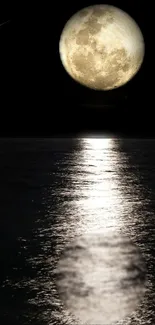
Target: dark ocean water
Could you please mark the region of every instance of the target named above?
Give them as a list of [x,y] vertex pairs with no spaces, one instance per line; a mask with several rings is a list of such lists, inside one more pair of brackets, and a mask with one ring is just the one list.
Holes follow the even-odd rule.
[[68,139],[0,139],[0,293],[0,324],[68,325],[73,324],[111,324],[132,325],[155,324],[155,190],[155,140],[117,139],[95,138]]

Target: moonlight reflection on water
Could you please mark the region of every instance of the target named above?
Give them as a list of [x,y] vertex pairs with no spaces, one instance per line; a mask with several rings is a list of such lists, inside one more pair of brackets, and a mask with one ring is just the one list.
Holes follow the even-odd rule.
[[120,160],[118,153],[113,151],[114,144],[112,139],[104,138],[86,138],[81,140],[83,148],[81,151],[81,155],[77,158],[75,166],[71,173],[71,180],[70,184],[71,190],[71,195],[78,195],[78,199],[74,201],[74,208],[79,217],[78,227],[76,227],[76,234],[80,234],[84,232],[95,232],[102,229],[107,232],[110,229],[120,230],[122,226],[122,216],[124,213],[124,196],[120,189],[119,183],[120,179],[118,172],[118,167]]
[[104,233],[89,234],[79,237],[69,245],[61,256],[58,266],[55,272],[58,289],[60,297],[67,308],[77,319],[77,324],[110,324],[124,318],[134,311],[144,294],[145,290],[145,270],[142,258],[137,249],[126,237],[120,237],[120,235],[113,232],[104,234]]
[[110,324],[117,321],[121,321],[125,317],[134,311],[144,293],[145,289],[144,265],[136,248],[124,235],[126,232],[126,226],[124,232],[124,224],[129,218],[133,210],[133,201],[126,201],[126,193],[122,191],[120,174],[121,164],[121,160],[117,150],[117,144],[112,139],[102,138],[86,138],[80,140],[82,149],[74,153],[72,162],[68,165],[67,171],[69,176],[69,180],[67,186],[63,191],[68,194],[69,201],[65,201],[66,203],[63,213],[63,228],[59,228],[61,234],[57,248],[57,252],[60,258],[55,273],[60,300],[64,303],[66,309],[70,314],[67,318],[68,324],[70,319],[74,320],[74,324],[87,324],[91,325],[102,324]]

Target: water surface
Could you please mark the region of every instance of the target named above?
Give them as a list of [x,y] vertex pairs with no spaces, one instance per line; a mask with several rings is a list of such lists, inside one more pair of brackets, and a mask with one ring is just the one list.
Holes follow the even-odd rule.
[[[131,276],[126,290],[126,298],[120,306],[121,310],[115,309],[115,316],[121,315],[122,321],[119,316],[117,324],[134,325],[155,324],[154,293],[155,276],[154,271],[154,255],[155,237],[154,233],[155,189],[155,141],[151,140],[90,138],[64,139],[4,139],[0,141],[0,159],[1,163],[0,178],[0,188],[1,192],[0,201],[0,247],[1,251],[0,290],[0,316],[2,324],[52,324],[56,325],[75,324],[74,309],[70,310],[65,307],[63,298],[67,292],[62,293],[57,285],[55,271],[63,260],[69,243],[76,243],[77,238],[86,238],[92,234],[102,233],[102,238],[108,238],[108,247],[116,247],[116,253],[111,255],[110,268],[117,268],[120,272],[113,272],[111,279],[102,260],[98,265],[102,266],[102,274],[105,267],[104,280],[106,284],[106,299],[112,307],[112,296],[110,288],[117,296],[122,289],[111,287],[109,283],[116,283],[120,274],[122,274],[125,261],[131,261],[123,254],[120,263],[118,251],[120,245],[116,238],[128,238],[124,245],[129,253],[131,247],[135,247],[136,258],[132,259],[132,271],[129,264],[125,274],[127,280],[130,273],[135,271],[135,267],[139,267],[140,282],[135,284],[135,277]],[[125,312],[129,306],[128,297],[136,297],[133,288],[143,289],[144,280],[143,275],[143,268],[146,269],[147,280],[145,285],[146,291],[143,298],[134,312],[130,311],[127,317]],[[93,306],[96,302],[96,311],[99,304],[98,291],[91,295]],[[82,273],[90,275],[94,274],[86,270],[87,263]],[[109,323],[109,319],[107,314],[107,320],[104,312],[104,323]],[[93,240],[87,246],[87,248],[94,247]],[[113,317],[113,323],[116,324],[117,317]],[[99,248],[95,250],[98,257]],[[111,256],[116,255],[116,260]],[[98,279],[103,278],[98,274]],[[112,232],[116,236],[111,236]]]

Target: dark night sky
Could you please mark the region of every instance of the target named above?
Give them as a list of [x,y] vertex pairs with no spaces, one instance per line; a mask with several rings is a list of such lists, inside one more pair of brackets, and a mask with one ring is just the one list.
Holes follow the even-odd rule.
[[0,28],[1,49],[0,53],[1,59],[1,94],[0,98],[1,108],[1,136],[48,136],[56,134],[70,134],[80,132],[98,131],[123,134],[123,135],[150,136],[155,136],[154,125],[153,110],[154,78],[150,79],[154,74],[154,54],[153,52],[154,30],[153,26],[154,22],[154,12],[150,5],[146,6],[146,2],[132,0],[128,1],[122,1],[105,2],[114,5],[126,11],[137,21],[144,35],[146,48],[145,58],[142,67],[136,76],[126,86],[107,92],[100,92],[88,89],[80,85],[71,79],[63,68],[59,58],[59,38],[63,27],[67,20],[78,10],[95,3],[91,1],[76,1],[68,2],[54,2],[51,7],[49,3],[44,3],[32,5],[32,3],[21,3],[17,5],[11,4],[6,1],[0,5],[0,23],[10,19],[10,22]]

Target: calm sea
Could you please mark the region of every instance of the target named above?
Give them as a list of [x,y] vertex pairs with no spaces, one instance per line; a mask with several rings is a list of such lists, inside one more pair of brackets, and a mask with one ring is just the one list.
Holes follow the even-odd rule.
[[0,321],[0,325],[32,324],[36,325],[105,324],[134,325],[155,324],[155,146],[155,140],[104,138],[90,138],[48,139],[0,139],[0,146]]

